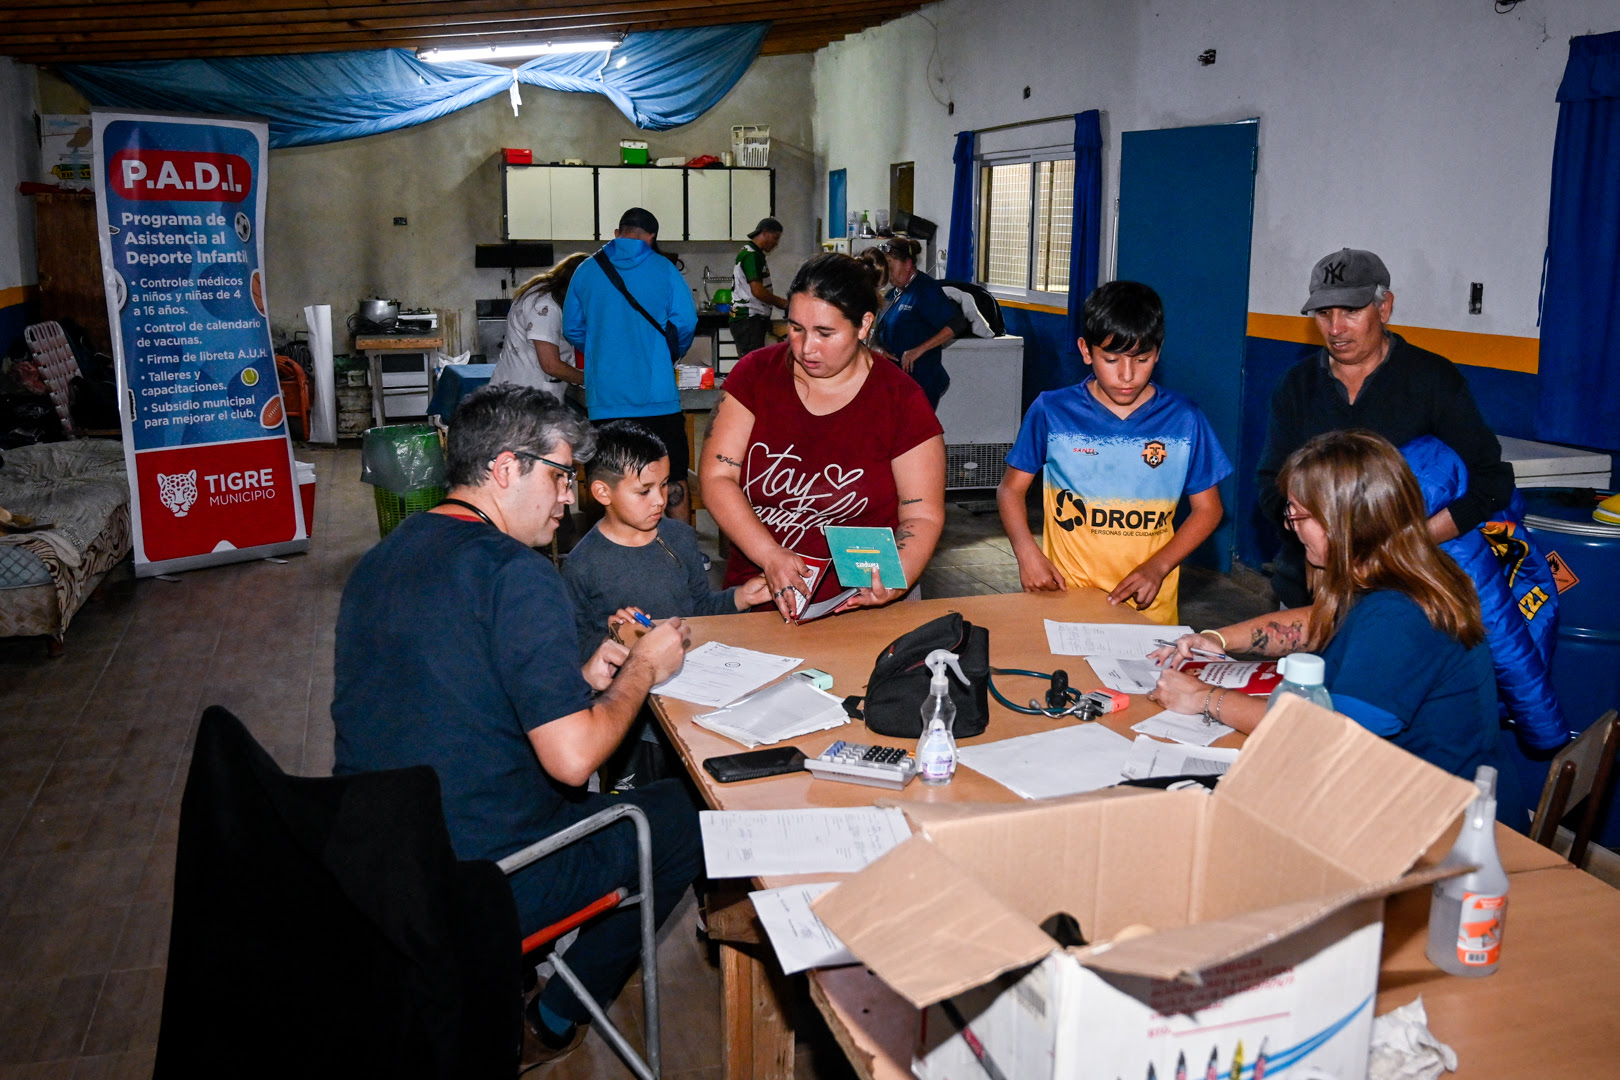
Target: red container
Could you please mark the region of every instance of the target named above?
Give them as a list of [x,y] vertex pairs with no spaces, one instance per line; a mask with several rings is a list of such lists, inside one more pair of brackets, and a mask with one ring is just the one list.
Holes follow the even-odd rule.
[[312,536],[316,491],[316,483],[312,481],[298,486],[305,520],[307,536]]
[[504,162],[511,165],[533,165],[533,153],[531,149],[503,148]]

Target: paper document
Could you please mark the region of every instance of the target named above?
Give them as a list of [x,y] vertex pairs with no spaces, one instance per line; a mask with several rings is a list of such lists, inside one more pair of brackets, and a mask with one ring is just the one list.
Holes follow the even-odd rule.
[[693,717],[694,723],[750,747],[780,742],[848,723],[850,719],[839,698],[818,689],[802,678],[789,677],[714,711]]
[[725,705],[798,667],[803,659],[754,651],[711,641],[698,646],[686,655],[683,667],[674,677],[654,687],[652,692],[701,705],[716,707]]
[[1096,723],[1086,723],[961,749],[959,761],[1026,798],[1043,798],[1080,793],[1114,785],[1121,779],[1121,770],[1131,750],[1131,741]]
[[1070,623],[1044,620],[1050,652],[1056,655],[1127,657],[1141,658],[1160,647],[1160,641],[1172,641],[1193,631],[1189,626],[1174,626],[1100,623]]
[[1122,770],[1126,779],[1148,779],[1160,777],[1190,775],[1223,775],[1237,759],[1240,750],[1233,748],[1191,747],[1184,744],[1165,743],[1144,735],[1138,735]]
[[1087,656],[1086,660],[1099,680],[1109,689],[1128,694],[1146,694],[1154,688],[1163,669],[1153,661],[1142,658],[1098,656]]
[[858,871],[911,835],[903,813],[895,808],[858,807],[854,808],[812,808],[766,811],[700,811],[700,825],[708,877],[726,878]]
[[749,894],[760,922],[768,934],[784,975],[809,969],[855,963],[856,959],[843,944],[811,911],[810,901],[834,887],[836,882],[822,882],[753,892]]
[[1206,720],[1202,715],[1164,711],[1134,725],[1132,730],[1141,734],[1157,736],[1196,746],[1208,746],[1222,736],[1232,733],[1235,729],[1220,723]]

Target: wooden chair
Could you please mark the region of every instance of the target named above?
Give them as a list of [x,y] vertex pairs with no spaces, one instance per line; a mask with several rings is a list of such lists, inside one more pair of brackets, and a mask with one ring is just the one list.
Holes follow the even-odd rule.
[[1569,861],[1579,867],[1584,861],[1587,847],[1598,826],[1616,778],[1616,756],[1620,749],[1620,713],[1610,710],[1553,758],[1531,829],[1531,839],[1552,849],[1561,820],[1584,799],[1586,807],[1569,853]]

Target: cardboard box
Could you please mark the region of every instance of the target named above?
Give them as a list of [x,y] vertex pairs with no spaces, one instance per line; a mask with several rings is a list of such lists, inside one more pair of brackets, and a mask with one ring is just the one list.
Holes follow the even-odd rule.
[[[960,1018],[1004,1077],[1116,1080],[1175,1077],[1179,1058],[1191,1077],[1206,1078],[1212,1057],[1220,1080],[1250,1079],[1263,1046],[1271,1074],[1287,1066],[1316,1065],[1342,1080],[1364,1077],[1381,947],[1382,897],[1446,877],[1452,871],[1409,869],[1469,804],[1476,789],[1371,734],[1346,718],[1290,697],[1271,713],[1214,794],[1110,789],[1089,795],[1004,806],[904,805],[921,832],[813,903],[814,911],[860,960],[924,1013],[914,1071],[924,1079],[983,1077],[987,1071],[959,1031]],[[1059,949],[1039,924],[1060,911],[1076,918],[1087,946]]]

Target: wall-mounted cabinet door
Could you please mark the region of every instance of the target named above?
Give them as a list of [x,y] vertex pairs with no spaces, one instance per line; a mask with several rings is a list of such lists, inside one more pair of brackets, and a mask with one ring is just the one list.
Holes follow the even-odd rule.
[[638,170],[642,178],[642,207],[650,211],[659,220],[661,237],[670,241],[679,241],[686,236],[684,177],[685,169],[653,167]]
[[506,209],[506,239],[513,240],[553,239],[551,169],[543,167],[509,167],[504,170]]
[[610,236],[616,228],[622,214],[630,208],[641,205],[643,201],[643,188],[640,170],[605,167],[598,171],[599,219],[604,236]]
[[731,238],[731,170],[720,168],[687,170],[688,239],[692,241],[724,242]]
[[596,194],[596,170],[590,167],[565,167],[552,167],[552,234],[541,239],[566,240],[595,240],[599,238]]
[[740,241],[746,239],[759,220],[772,214],[772,175],[770,169],[733,169],[731,173],[731,239]]

